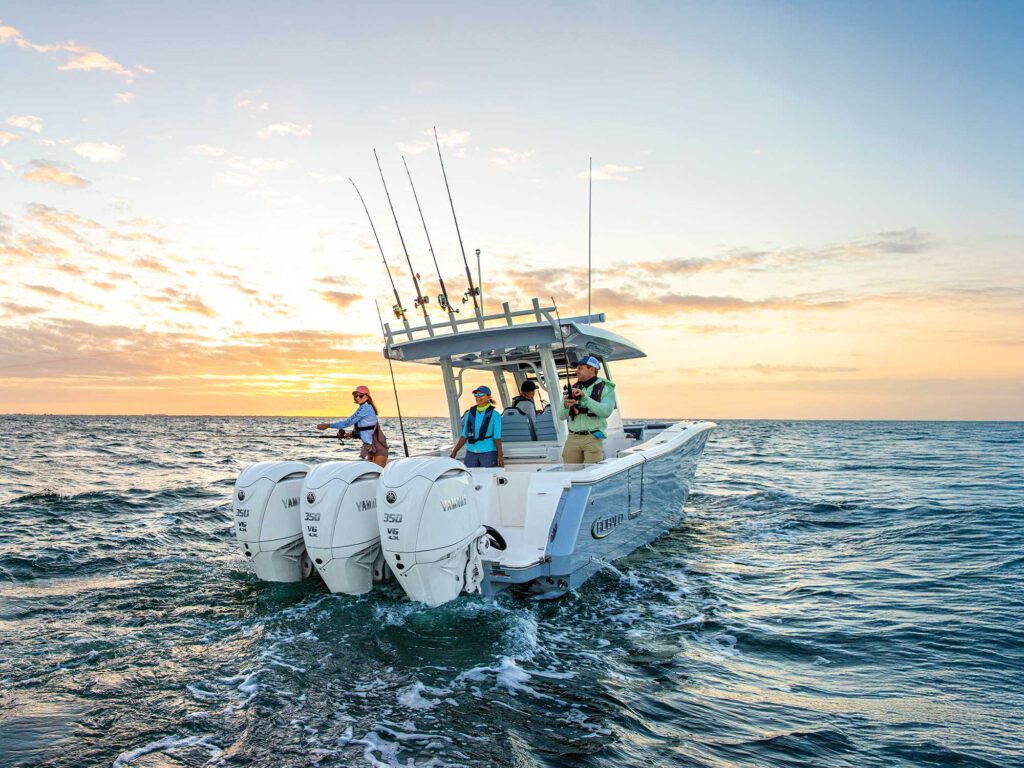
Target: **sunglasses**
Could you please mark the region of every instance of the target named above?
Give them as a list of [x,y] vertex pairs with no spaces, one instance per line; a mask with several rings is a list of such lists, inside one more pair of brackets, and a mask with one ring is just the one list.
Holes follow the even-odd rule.
[[480,398],[489,396],[485,393],[473,393],[473,397],[476,398]]
[[363,398],[368,397],[368,396],[362,393],[352,393],[352,394],[354,398],[358,398],[362,397]]

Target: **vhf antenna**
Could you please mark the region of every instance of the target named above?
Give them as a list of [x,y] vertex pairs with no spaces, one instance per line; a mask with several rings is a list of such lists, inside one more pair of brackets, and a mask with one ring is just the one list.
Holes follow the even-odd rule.
[[429,325],[429,319],[426,308],[429,298],[423,296],[421,292],[417,275],[411,264],[411,259],[408,252],[402,235],[397,217],[389,194],[376,150],[374,148],[373,153],[378,166],[382,182],[393,216],[410,272],[412,276],[417,297],[414,303],[415,307],[422,309],[425,322]]
[[436,126],[434,126],[433,131],[446,188],[450,203],[464,263],[467,278],[469,285],[469,289],[464,296],[463,301],[464,303],[468,297],[472,299],[477,317],[482,321],[482,317],[480,307],[477,300],[478,290],[473,283],[471,271],[469,266],[459,228],[449,185],[446,174],[437,131]]
[[458,308],[453,308],[450,302],[447,290],[434,252],[425,220],[407,163],[403,154],[402,158],[421,219],[429,249],[436,269],[441,289],[441,294],[437,297],[439,306],[449,314],[450,320],[454,323],[454,318],[453,313],[458,311]]
[[393,309],[396,318],[405,321],[406,310],[401,306],[401,300],[394,282],[382,247],[370,214],[365,202],[354,181],[349,178],[364,208],[381,254],[395,298],[395,302]]
[[404,428],[404,424],[401,413],[396,381],[394,375],[390,352],[390,347],[380,312],[379,307],[375,300],[375,305],[382,332],[382,336],[385,344],[385,356],[387,357],[396,403],[405,456],[409,458],[409,451]]

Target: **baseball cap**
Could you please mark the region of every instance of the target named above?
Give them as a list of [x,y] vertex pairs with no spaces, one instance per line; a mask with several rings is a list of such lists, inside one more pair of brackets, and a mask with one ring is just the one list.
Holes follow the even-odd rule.
[[588,355],[584,357],[577,362],[577,365],[586,365],[591,367],[596,370],[600,370],[601,365],[600,361],[596,358]]
[[369,396],[371,394],[367,386],[360,385],[353,390],[352,394],[361,394]]
[[489,396],[492,394],[491,389],[485,385],[477,387],[473,390],[473,394],[485,394]]

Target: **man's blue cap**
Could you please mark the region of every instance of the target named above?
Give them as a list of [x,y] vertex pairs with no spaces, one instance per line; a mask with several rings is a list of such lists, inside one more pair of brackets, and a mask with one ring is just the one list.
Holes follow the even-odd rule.
[[586,356],[578,361],[577,365],[586,365],[592,367],[596,370],[600,370],[601,364],[599,360],[592,356]]
[[491,390],[488,386],[480,386],[473,390],[473,394],[485,394],[489,396],[492,394]]

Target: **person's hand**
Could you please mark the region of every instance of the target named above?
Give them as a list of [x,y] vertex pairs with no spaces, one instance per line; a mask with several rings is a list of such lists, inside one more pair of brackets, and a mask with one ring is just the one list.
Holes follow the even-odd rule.
[[451,459],[455,459],[457,455],[457,451],[454,451],[454,450],[450,453],[450,457]]
[[327,423],[321,423],[317,425],[316,424],[316,429],[321,430],[325,430],[329,428],[329,424]]
[[504,468],[505,465],[503,456],[499,456],[497,459],[497,466],[503,468]]
[[337,435],[338,439],[343,441],[347,436],[344,430],[338,430],[338,434]]
[[573,398],[577,401],[582,398],[584,393],[581,389],[574,388],[571,393]]
[[568,408],[577,405],[577,400],[570,398],[566,398],[563,402],[564,406]]

